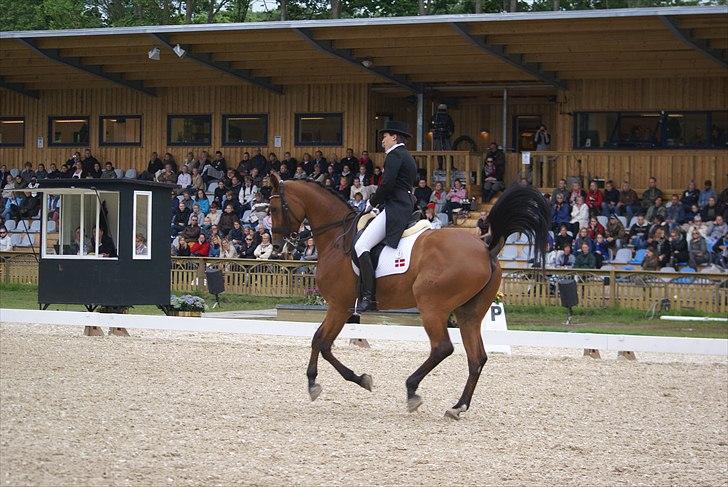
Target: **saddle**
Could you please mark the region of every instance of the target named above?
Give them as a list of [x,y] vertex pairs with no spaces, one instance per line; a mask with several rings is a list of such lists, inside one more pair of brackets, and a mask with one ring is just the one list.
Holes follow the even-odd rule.
[[[419,209],[413,212],[406,228],[402,234],[402,238],[415,234],[427,228],[431,228],[429,221],[425,220],[423,212]],[[351,253],[353,262],[359,268],[359,259],[354,250],[354,246],[367,226],[376,216],[371,212],[358,215],[356,225],[357,231],[352,241],[352,249]],[[370,257],[375,270],[378,265],[380,255],[385,246],[384,242],[381,242],[370,250]]]

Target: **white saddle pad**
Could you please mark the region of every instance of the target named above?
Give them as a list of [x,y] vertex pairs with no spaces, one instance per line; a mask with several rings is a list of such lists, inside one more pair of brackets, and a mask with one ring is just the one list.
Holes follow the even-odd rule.
[[[375,272],[376,278],[397,274],[405,273],[409,268],[412,249],[417,239],[425,231],[432,228],[431,222],[422,219],[417,225],[421,228],[414,233],[400,239],[397,249],[394,249],[388,246],[384,247],[380,255],[376,271]],[[352,262],[352,266],[356,275],[359,275],[359,268]]]

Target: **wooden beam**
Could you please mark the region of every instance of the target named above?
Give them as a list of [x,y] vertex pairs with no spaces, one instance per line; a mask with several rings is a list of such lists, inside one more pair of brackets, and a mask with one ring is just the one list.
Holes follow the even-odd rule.
[[305,40],[318,50],[329,54],[368,72],[373,73],[415,94],[424,93],[425,87],[421,85],[413,83],[405,77],[393,74],[388,67],[380,66],[364,66],[361,59],[356,58],[348,51],[336,48],[332,41],[317,40],[310,29],[298,28],[294,30]]
[[118,75],[106,72],[101,67],[97,66],[83,64],[76,58],[68,58],[59,56],[57,49],[46,49],[38,47],[35,41],[29,38],[20,38],[18,40],[37,53],[53,61],[70,66],[79,70],[107,80],[119,85],[139,91],[151,96],[157,97],[155,90],[145,87],[142,81],[129,81]]
[[4,79],[6,78],[0,76],[0,87],[7,89],[31,98],[38,99],[40,98],[38,91],[32,90],[27,89],[24,85],[16,83],[8,82]]
[[[255,76],[248,70],[238,69],[231,67],[229,63],[214,60],[211,55],[202,53],[194,53],[189,45],[182,46],[182,48],[186,50],[185,57],[202,65],[224,73],[277,94],[284,94],[283,88],[274,84],[268,79]],[[175,46],[169,38],[169,37],[159,34],[150,34],[155,38],[166,45],[172,50]]]
[[725,52],[711,48],[710,44],[704,40],[693,37],[692,32],[688,30],[681,29],[676,20],[672,17],[661,15],[660,19],[667,28],[682,42],[688,46],[721,65],[723,68],[728,69],[728,58]]
[[489,44],[486,37],[477,37],[470,34],[466,25],[462,23],[451,23],[452,28],[464,38],[482,50],[527,73],[539,79],[560,89],[566,89],[566,86],[555,74],[542,71],[538,65],[524,62],[522,55],[517,56],[507,53],[504,45]]

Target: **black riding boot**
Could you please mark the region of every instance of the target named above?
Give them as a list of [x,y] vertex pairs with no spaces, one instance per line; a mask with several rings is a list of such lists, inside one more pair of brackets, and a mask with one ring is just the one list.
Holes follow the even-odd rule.
[[374,296],[375,276],[373,266],[369,252],[364,252],[359,258],[360,284],[360,296],[356,308],[356,313],[359,314],[368,311],[377,311],[376,302]]

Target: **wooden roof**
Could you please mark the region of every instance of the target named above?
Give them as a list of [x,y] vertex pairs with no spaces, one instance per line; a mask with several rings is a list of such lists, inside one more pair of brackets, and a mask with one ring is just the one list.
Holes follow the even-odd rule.
[[[416,17],[408,18],[195,25],[0,33],[0,86],[33,95],[42,90],[121,85],[153,96],[159,88],[183,86],[253,84],[272,91],[285,92],[285,85],[340,82],[356,82],[389,85],[414,93],[449,87],[492,83],[541,85],[564,89],[574,79],[633,78],[728,77],[728,16],[724,7],[671,8]],[[161,51],[160,61],[149,60],[147,52],[157,46]],[[181,59],[170,48],[179,43],[188,53]]]

